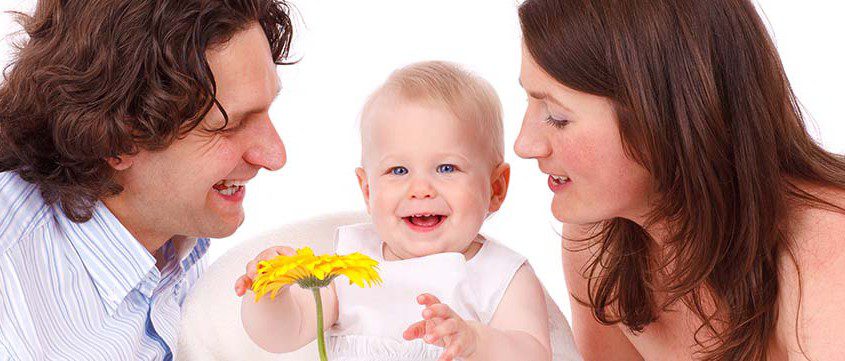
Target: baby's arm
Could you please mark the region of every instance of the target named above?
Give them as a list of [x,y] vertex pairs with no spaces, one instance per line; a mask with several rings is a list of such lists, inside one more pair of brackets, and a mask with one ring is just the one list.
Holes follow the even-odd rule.
[[459,357],[466,361],[483,360],[551,360],[548,319],[544,292],[538,280],[530,267],[526,263],[517,271],[495,313],[489,325],[463,320],[448,307],[431,295],[421,295],[419,301],[427,306],[423,313],[424,320],[409,327],[404,334],[406,339],[423,338],[426,342],[447,347],[440,360],[449,361]]
[[[242,301],[241,312],[243,326],[252,340],[262,348],[270,352],[278,353],[289,352],[299,349],[316,338],[316,303],[312,292],[295,285],[285,287],[279,291],[273,301],[267,294],[256,303],[252,292],[247,292],[250,288],[254,278],[258,261],[270,259],[279,254],[294,254],[293,250],[287,247],[274,247],[264,251],[254,260],[247,265],[246,273],[236,282],[235,290],[239,297],[246,294]],[[327,329],[336,323],[338,313],[336,293],[333,284],[320,290],[323,303],[324,327]]]

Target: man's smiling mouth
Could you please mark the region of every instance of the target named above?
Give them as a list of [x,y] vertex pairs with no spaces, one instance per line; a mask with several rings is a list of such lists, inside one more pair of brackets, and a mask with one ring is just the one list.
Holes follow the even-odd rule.
[[213,186],[212,188],[219,193],[223,195],[230,196],[234,194],[240,190],[245,186],[247,182],[238,180],[222,180]]

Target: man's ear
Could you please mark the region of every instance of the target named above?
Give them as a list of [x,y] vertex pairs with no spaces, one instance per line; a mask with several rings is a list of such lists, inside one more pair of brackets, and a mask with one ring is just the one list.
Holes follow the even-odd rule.
[[110,166],[117,171],[122,171],[127,169],[131,167],[134,161],[135,157],[134,155],[123,155],[116,157],[110,157],[104,158]]
[[369,186],[367,178],[366,171],[361,167],[359,167],[355,170],[359,185],[367,207],[367,212],[370,213],[370,202],[369,204],[370,197]]
[[503,162],[494,169],[491,175],[491,197],[488,212],[494,212],[499,210],[506,197],[509,184],[510,168],[509,164]]

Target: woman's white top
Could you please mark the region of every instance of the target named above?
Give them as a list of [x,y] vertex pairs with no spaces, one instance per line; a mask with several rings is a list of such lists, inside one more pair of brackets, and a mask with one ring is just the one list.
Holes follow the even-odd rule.
[[384,284],[367,288],[352,285],[342,276],[335,281],[338,301],[338,319],[336,324],[328,330],[328,357],[334,361],[410,361],[437,360],[444,348],[428,344],[419,339],[411,341],[404,340],[402,334],[407,327],[421,320],[423,307],[416,302],[416,297],[423,293],[430,293],[449,306],[464,319],[489,324],[503,296],[516,272],[526,260],[523,256],[492,240],[484,239],[482,247],[468,262],[462,253],[442,253],[416,258],[394,261],[384,261],[383,243],[371,223],[340,227],[337,232],[336,245],[336,254],[362,253],[379,262],[378,269]]

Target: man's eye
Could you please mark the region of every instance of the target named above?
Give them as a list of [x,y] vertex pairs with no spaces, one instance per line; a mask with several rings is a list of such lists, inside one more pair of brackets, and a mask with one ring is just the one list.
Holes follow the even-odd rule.
[[455,171],[456,169],[457,168],[453,165],[449,164],[442,164],[437,167],[437,172],[440,173],[451,173]]
[[394,175],[404,175],[408,173],[408,172],[407,168],[401,166],[397,166],[390,169],[390,173]]

